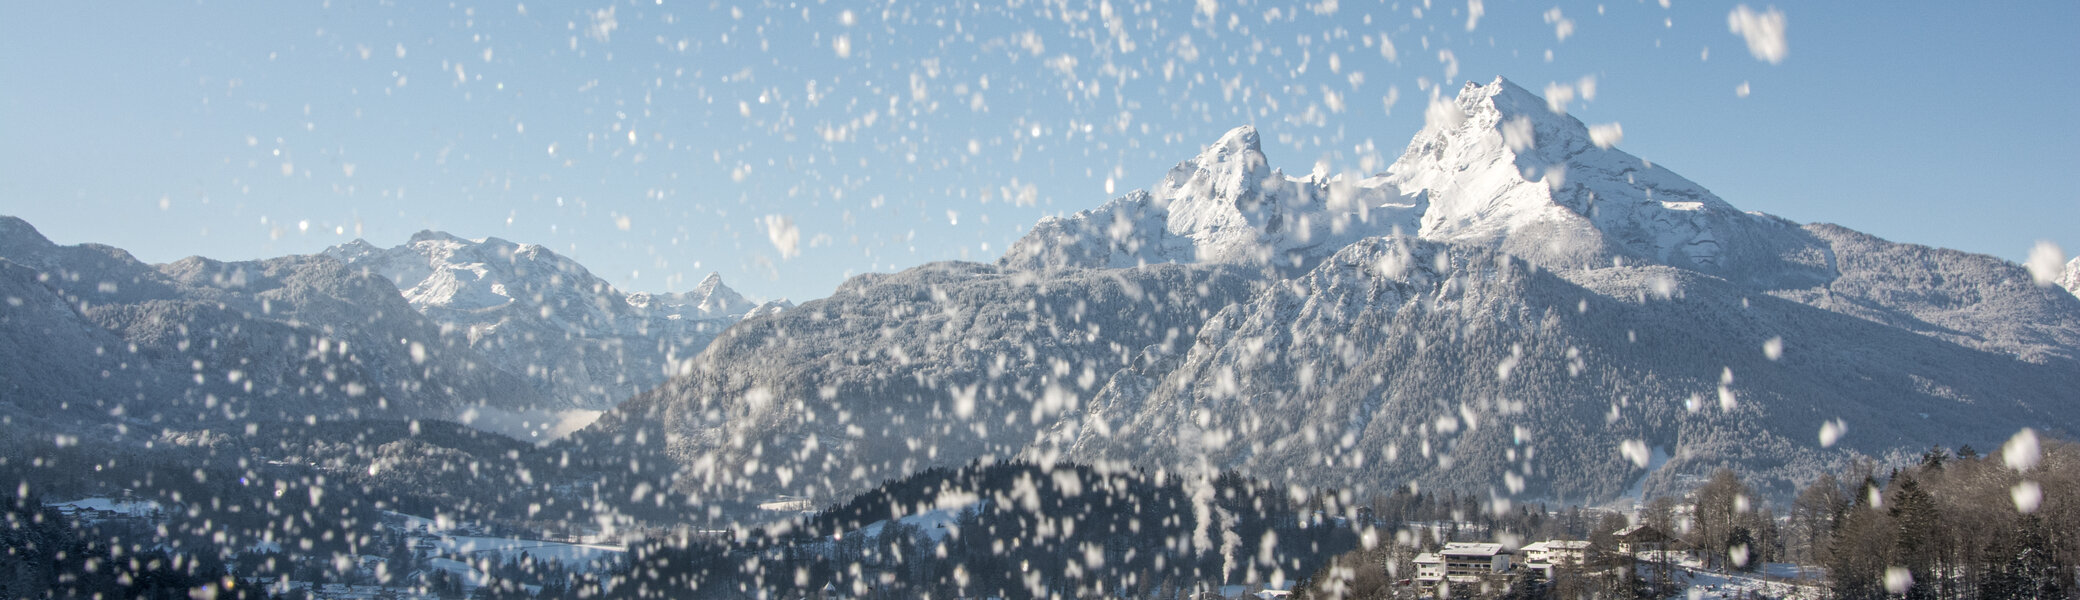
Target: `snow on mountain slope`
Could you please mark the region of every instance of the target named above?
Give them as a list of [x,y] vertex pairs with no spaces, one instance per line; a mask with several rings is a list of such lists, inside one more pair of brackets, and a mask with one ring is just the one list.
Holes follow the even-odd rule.
[[2013,355],[2036,363],[2054,357],[2080,361],[2080,298],[2059,289],[2037,286],[2024,266],[1997,257],[1954,250],[1893,242],[1835,225],[1813,223],[1803,230],[1823,244],[1839,275],[1821,286],[1769,290],[1769,294],[1979,349]]
[[2080,257],[2076,257],[2067,263],[2060,281],[2060,285],[2067,290],[2077,296],[2080,296]]
[[1060,218],[1045,218],[1008,250],[999,263],[1021,269],[1130,267],[1144,264],[1191,262],[1274,265],[1302,264],[1364,237],[1414,229],[1425,199],[1420,195],[1405,197],[1393,192],[1382,179],[1317,174],[1295,177],[1270,168],[1255,128],[1244,125],[1230,131],[1198,155],[1173,167],[1153,191],[1135,191],[1095,209]]
[[617,407],[570,439],[593,454],[661,452],[681,489],[716,502],[761,500],[780,493],[833,501],[883,480],[935,466],[956,466],[982,456],[1014,456],[1031,441],[1039,426],[1090,397],[1108,374],[1145,353],[1181,352],[1205,317],[1248,296],[1254,281],[1248,269],[1227,265],[1154,265],[1137,269],[1056,271],[1044,274],[969,263],[932,263],[896,273],[857,275],[830,296],[772,316],[754,317],[729,330],[676,378]]
[[732,316],[746,316],[761,305],[748,300],[732,289],[724,285],[719,274],[711,273],[692,290],[684,293],[632,293],[627,296],[627,303],[631,306],[670,318],[689,319],[720,318]]
[[18,218],[0,217],[0,289],[8,305],[0,321],[0,360],[7,403],[62,425],[82,421],[160,424],[314,418],[397,417],[451,417],[475,405],[514,407],[540,402],[530,390],[514,390],[519,381],[475,365],[472,352],[443,342],[438,329],[410,308],[387,281],[348,270],[335,261],[313,257],[288,257],[259,261],[223,262],[194,257],[154,267],[108,245],[56,246]]
[[676,365],[699,352],[722,331],[757,307],[711,273],[692,291],[678,294],[622,293],[577,263],[536,244],[518,244],[494,237],[471,241],[441,232],[424,231],[398,247],[383,249],[359,240],[324,250],[323,255],[393,281],[413,307],[486,356],[496,368],[527,380],[563,407],[600,410],[663,381]]
[[1368,177],[1310,175],[1296,178],[1270,169],[1253,127],[1237,127],[1196,157],[1176,165],[1154,190],[1133,192],[1096,209],[1044,220],[1008,250],[999,263],[1016,268],[1114,268],[1161,262],[1205,262],[1304,265],[1356,240],[1401,230],[1431,240],[1488,245],[1554,268],[1597,268],[1621,261],[1674,266],[1774,288],[1813,286],[1831,277],[1825,249],[1790,222],[1766,215],[1743,213],[1695,183],[1617,149],[1600,146],[1583,122],[1551,110],[1546,101],[1499,77],[1487,86],[1469,83],[1451,105],[1452,117],[1421,131],[1385,174]]
[[[1722,279],[1664,266],[1608,268],[1562,276],[1489,248],[1400,237],[1361,240],[1301,276],[1272,286],[1208,319],[1182,356],[1142,361],[1113,373],[1095,398],[1046,427],[1028,458],[1124,462],[1153,470],[1204,464],[1308,486],[1396,486],[1413,480],[1428,489],[1480,490],[1545,498],[1606,499],[1646,476],[1649,490],[1679,489],[1676,477],[1730,464],[1775,495],[1849,459],[1966,440],[1998,440],[2024,426],[2070,432],[2080,428],[2071,390],[2080,380],[2072,361],[2034,364],[1805,305],[1757,295]],[[1651,475],[1619,452],[1628,440],[1671,449],[1672,467]],[[1829,451],[1816,441],[1819,422],[1845,418],[1856,433]],[[1771,337],[1784,340],[1784,356],[1774,361],[1761,350]]]
[[1599,145],[1583,122],[1554,110],[1547,101],[1500,77],[1486,85],[1468,82],[1451,106],[1461,118],[1427,126],[1388,170],[1387,181],[1405,193],[1427,192],[1432,202],[1422,216],[1419,234],[1422,239],[1486,245],[1552,268],[1597,268],[1621,259],[1631,264],[1662,264],[1775,287],[1812,285],[1829,277],[1823,251],[1790,223],[1767,215],[1743,213],[1704,188],[1668,170],[1616,149]]
[[[1009,267],[1124,267],[1153,262],[1262,262],[1270,257],[1324,256],[1356,238],[1400,229],[1426,240],[1486,246],[1568,274],[1617,265],[1664,265],[1710,275],[1770,294],[2030,360],[2052,355],[2080,359],[2080,315],[2062,301],[2013,284],[2012,265],[1995,258],[1962,253],[1926,254],[1920,246],[1892,243],[1831,226],[1805,226],[1761,213],[1744,213],[1695,183],[1659,166],[1601,143],[1586,125],[1513,83],[1499,78],[1485,85],[1469,82],[1452,102],[1438,105],[1444,115],[1418,133],[1386,174],[1360,180],[1286,177],[1267,169],[1253,130],[1238,128],[1195,158],[1177,165],[1154,192],[1137,192],[1066,219],[1044,219],[1000,261]],[[1305,236],[1286,231],[1293,222],[1332,223],[1332,234]],[[1366,202],[1335,201],[1346,181]],[[1330,200],[1315,205],[1309,192],[1327,189]]]

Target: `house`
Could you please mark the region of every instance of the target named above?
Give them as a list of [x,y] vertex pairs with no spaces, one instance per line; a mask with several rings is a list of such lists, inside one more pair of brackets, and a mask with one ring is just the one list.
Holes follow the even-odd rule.
[[1435,553],[1423,553],[1414,560],[1418,570],[1416,581],[1426,589],[1446,580],[1452,583],[1474,583],[1484,577],[1508,572],[1512,567],[1512,553],[1498,543],[1449,543]]
[[1524,567],[1539,571],[1541,575],[1550,578],[1555,567],[1570,565],[1579,566],[1586,563],[1590,544],[1586,541],[1562,540],[1548,540],[1527,545],[1519,549],[1519,553],[1524,556]]
[[1635,554],[1641,552],[1676,550],[1684,547],[1681,540],[1649,525],[1639,524],[1616,533],[1617,551],[1623,554]]

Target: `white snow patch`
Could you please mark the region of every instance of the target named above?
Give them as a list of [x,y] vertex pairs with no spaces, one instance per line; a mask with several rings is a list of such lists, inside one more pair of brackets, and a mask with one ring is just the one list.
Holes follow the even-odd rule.
[[2035,481],[2024,480],[2011,488],[2011,499],[2020,513],[2027,514],[2033,513],[2040,505],[2042,498],[2041,486]]
[[2019,472],[2030,470],[2036,466],[2041,456],[2039,440],[2033,430],[2029,428],[2023,428],[2002,446],[2002,459],[2007,466]]
[[2039,240],[2032,249],[2025,265],[2037,285],[2048,287],[2058,284],[2066,267],[2066,257],[2059,245],[2048,240]]
[[520,411],[510,411],[488,406],[474,406],[457,415],[458,422],[477,430],[503,435],[525,441],[544,443],[563,438],[595,421],[605,411],[580,409],[557,410],[535,409]]
[[1622,455],[1630,460],[1639,468],[1647,468],[1651,457],[1650,451],[1645,443],[1639,440],[1626,440],[1620,444],[1619,450]]
[[1593,144],[1600,148],[1611,148],[1621,143],[1624,135],[1620,123],[1613,122],[1608,124],[1591,126],[1589,132]]
[[69,509],[74,512],[91,510],[102,513],[132,517],[144,517],[160,511],[162,507],[157,502],[149,500],[137,500],[125,501],[102,497],[90,497],[71,501],[45,504],[47,507],[65,509]]
[[1729,31],[1743,37],[1751,54],[1758,59],[1773,64],[1780,64],[1789,50],[1785,34],[1786,16],[1772,5],[1759,13],[1743,3],[1736,6],[1728,15]]
[[1845,420],[1839,419],[1823,422],[1818,435],[1818,440],[1823,448],[1830,447],[1836,443],[1845,434],[1847,429]]
[[[914,526],[934,541],[940,541],[955,531],[960,514],[964,509],[973,508],[979,512],[985,508],[987,500],[980,500],[948,506],[953,500],[942,497],[937,504],[939,508],[895,519],[898,524]],[[867,525],[858,530],[844,534],[842,536],[864,536],[869,539],[876,537],[891,523],[887,520],[882,520]]]

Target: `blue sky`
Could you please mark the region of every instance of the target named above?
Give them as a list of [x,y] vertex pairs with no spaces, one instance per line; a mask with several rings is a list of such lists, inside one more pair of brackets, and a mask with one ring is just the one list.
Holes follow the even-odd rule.
[[[0,12],[0,213],[25,217],[59,243],[112,243],[156,263],[194,254],[229,260],[312,252],[359,237],[393,246],[422,228],[546,244],[628,291],[684,291],[713,270],[749,295],[806,299],[824,296],[846,276],[950,259],[992,260],[1040,216],[1080,210],[1159,180],[1166,169],[1237,124],[1261,128],[1273,166],[1291,171],[1383,169],[1419,128],[1430,87],[1505,76],[1531,89],[1594,77],[1597,94],[1571,111],[1586,122],[1623,124],[1623,148],[1701,183],[1737,206],[1807,222],[1834,222],[1883,237],[2022,259],[2040,238],[2080,252],[2080,117],[2069,107],[2080,92],[2079,3],[1748,5],[1785,15],[1788,52],[1777,64],[1757,58],[1727,24],[1735,2],[1488,3],[1470,32],[1466,2],[1206,3],[1035,4],[719,3],[646,0],[641,2],[5,3]],[[784,221],[800,234],[795,253],[783,253],[768,234]]]

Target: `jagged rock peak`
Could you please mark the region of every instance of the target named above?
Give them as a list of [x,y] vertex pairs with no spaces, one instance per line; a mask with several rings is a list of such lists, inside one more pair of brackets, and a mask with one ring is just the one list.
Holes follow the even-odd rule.
[[2063,287],[2077,296],[2080,296],[2080,256],[2075,256],[2066,266],[2062,277],[2059,282]]
[[700,294],[704,294],[711,293],[718,289],[728,289],[724,284],[719,272],[710,272],[694,289],[695,293]]
[[[1210,204],[1209,209],[1224,205],[1231,211],[1260,194],[1264,181],[1271,173],[1256,130],[1253,126],[1244,125],[1231,130],[1195,157],[1178,164],[1167,174],[1155,194],[1158,203]],[[1172,211],[1192,212],[1173,207]],[[1183,229],[1191,229],[1189,221]]]
[[745,313],[754,309],[755,305],[724,283],[719,273],[710,272],[694,289],[688,296],[694,301],[701,313],[708,315],[727,315]]

